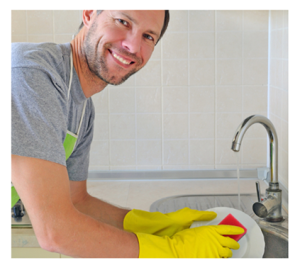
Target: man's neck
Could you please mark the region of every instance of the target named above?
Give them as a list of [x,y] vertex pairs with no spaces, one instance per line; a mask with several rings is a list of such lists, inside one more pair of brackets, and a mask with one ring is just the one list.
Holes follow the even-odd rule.
[[74,66],[80,82],[84,95],[88,98],[97,93],[103,90],[107,85],[107,83],[103,81],[95,75],[89,70],[83,50],[84,32],[81,30],[75,37],[71,42],[71,46],[73,57],[73,64]]

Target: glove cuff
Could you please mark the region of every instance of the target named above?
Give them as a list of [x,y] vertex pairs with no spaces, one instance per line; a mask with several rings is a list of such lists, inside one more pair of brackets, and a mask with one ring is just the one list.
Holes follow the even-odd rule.
[[139,245],[139,258],[178,258],[178,256],[172,247],[172,240],[167,236],[161,236],[163,237],[142,233],[135,233],[138,239]]

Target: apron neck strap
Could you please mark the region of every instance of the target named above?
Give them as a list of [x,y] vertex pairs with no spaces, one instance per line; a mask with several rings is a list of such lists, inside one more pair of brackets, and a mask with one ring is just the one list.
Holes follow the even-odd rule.
[[72,53],[72,49],[71,47],[70,58],[70,77],[68,91],[68,98],[69,100],[69,96],[72,82],[73,72],[73,60]]

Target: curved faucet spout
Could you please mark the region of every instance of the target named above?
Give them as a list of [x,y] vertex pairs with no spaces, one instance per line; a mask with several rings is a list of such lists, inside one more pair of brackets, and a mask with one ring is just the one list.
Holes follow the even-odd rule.
[[244,134],[250,126],[256,123],[259,123],[263,125],[267,131],[269,138],[270,148],[269,152],[270,160],[269,169],[270,167],[270,184],[269,182],[270,189],[274,190],[279,188],[278,179],[278,140],[276,131],[274,126],[270,120],[266,117],[261,115],[252,115],[244,120],[239,126],[233,138],[232,145],[231,149],[237,153],[240,149],[240,148]]

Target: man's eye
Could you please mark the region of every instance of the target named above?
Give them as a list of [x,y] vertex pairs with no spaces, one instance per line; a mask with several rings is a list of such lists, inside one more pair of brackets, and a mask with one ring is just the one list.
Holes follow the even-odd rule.
[[143,36],[147,39],[154,41],[153,37],[147,34],[146,34]]
[[119,22],[125,26],[128,26],[129,25],[127,21],[121,19],[117,19]]

